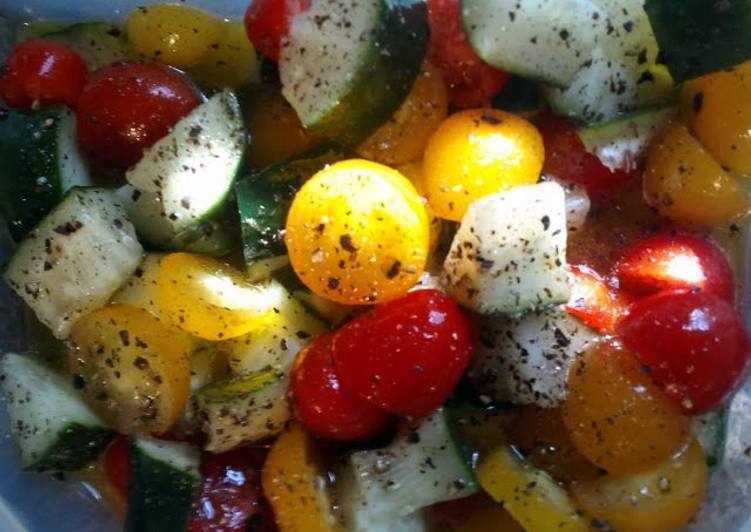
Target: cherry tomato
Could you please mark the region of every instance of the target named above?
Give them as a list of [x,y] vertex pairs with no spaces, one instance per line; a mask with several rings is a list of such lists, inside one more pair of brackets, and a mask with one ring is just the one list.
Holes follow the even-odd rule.
[[443,71],[449,88],[449,100],[454,107],[464,108],[488,106],[492,97],[501,90],[509,79],[508,74],[483,62],[469,45],[461,20],[459,0],[428,0],[428,13],[431,36],[428,48],[428,59]]
[[124,498],[127,497],[130,473],[129,464],[129,445],[127,439],[123,436],[118,435],[107,448],[103,456],[103,466],[107,479],[114,487],[117,493]]
[[308,431],[318,438],[343,441],[363,439],[378,433],[388,424],[390,416],[341,386],[335,372],[333,354],[333,334],[326,334],[315,339],[298,357],[291,374],[291,391],[296,409],[297,417]]
[[291,19],[309,6],[309,0],[252,0],[245,14],[244,20],[247,34],[257,51],[266,58],[275,62],[278,61],[281,41],[283,37],[287,35]]
[[570,267],[573,275],[573,282],[571,298],[564,308],[568,313],[575,316],[591,327],[606,332],[612,332],[617,321],[627,312],[630,301],[626,296],[616,289],[608,285],[602,277],[595,271],[585,266],[574,265]]
[[277,530],[274,521],[273,513],[263,495],[261,487],[261,473],[267,452],[265,448],[251,447],[220,454],[204,454],[201,467],[203,481],[190,523],[187,528],[187,532],[204,532],[210,530],[220,530],[225,532],[253,530],[259,532],[271,532]]
[[615,269],[615,273],[622,287],[637,295],[646,295],[663,290],[698,288],[703,291],[712,293],[732,303],[735,298],[735,284],[732,268],[722,251],[712,243],[699,237],[684,234],[662,233],[640,241],[626,249]]
[[622,170],[612,171],[608,168],[594,155],[587,152],[584,145],[576,132],[576,127],[569,119],[551,114],[546,112],[536,124],[543,136],[546,156],[543,169],[543,173],[549,174],[578,183],[586,187],[589,194],[596,197],[635,177],[638,172],[627,172]]
[[696,414],[708,411],[719,405],[735,388],[749,362],[749,337],[738,315],[728,302],[711,293],[692,291],[667,291],[642,299],[633,305],[629,314],[617,325],[617,331],[626,345],[649,371],[653,380],[662,386],[667,394],[677,400],[686,413]]
[[30,39],[18,45],[7,59],[0,81],[0,97],[11,107],[21,109],[30,109],[35,103],[43,104],[63,103],[75,109],[89,71],[85,62],[73,49],[64,44],[43,39]]
[[415,291],[384,304],[354,319],[336,333],[334,341],[334,355],[336,371],[343,384],[361,397],[391,413],[419,417],[427,414],[442,404],[453,390],[471,359],[470,324],[454,301],[440,291],[430,289]]
[[169,132],[172,126],[201,102],[201,95],[186,79],[170,68],[154,64],[134,63],[120,63],[100,69],[90,78],[81,95],[78,108],[78,142],[92,159],[105,165],[120,168],[125,168],[139,161],[143,151]]

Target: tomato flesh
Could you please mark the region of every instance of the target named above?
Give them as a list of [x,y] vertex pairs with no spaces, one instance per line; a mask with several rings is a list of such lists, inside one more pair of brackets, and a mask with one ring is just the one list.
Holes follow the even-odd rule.
[[129,445],[126,437],[119,435],[110,444],[105,451],[103,458],[103,466],[107,479],[114,487],[117,493],[124,498],[127,497],[130,473],[129,464]]
[[62,103],[75,108],[87,78],[88,70],[86,63],[74,50],[64,44],[43,39],[30,39],[18,45],[7,59],[0,81],[0,96],[8,106],[19,109],[30,109],[36,104],[44,105],[49,104]]
[[291,390],[297,416],[307,431],[319,438],[324,439],[343,441],[363,439],[376,434],[387,426],[390,418],[386,413],[341,386],[334,367],[333,352],[333,334],[326,334],[317,338],[299,355],[291,375]]
[[247,34],[257,51],[266,58],[277,63],[279,57],[281,39],[287,35],[292,17],[309,7],[309,0],[253,0],[246,11],[244,19]]
[[720,405],[738,384],[749,362],[749,337],[738,315],[729,303],[715,295],[705,292],[679,290],[659,293],[641,300],[633,305],[629,314],[617,325],[617,332],[626,346],[649,371],[650,377],[664,388],[666,394],[677,400],[685,412],[692,414],[706,412]]
[[121,63],[106,67],[94,73],[85,86],[79,100],[77,128],[79,144],[92,159],[106,166],[123,169],[139,161],[144,150],[166,135],[178,120],[185,116],[201,102],[201,95],[194,86],[174,70],[157,64],[135,63]]
[[418,290],[384,304],[354,319],[337,332],[334,341],[334,355],[336,371],[343,384],[359,396],[391,413],[419,417],[427,414],[442,404],[453,390],[471,359],[470,324],[454,301],[438,290]]
[[571,269],[574,281],[572,288],[571,298],[564,308],[569,313],[580,319],[589,326],[604,332],[612,332],[617,321],[628,311],[629,301],[626,296],[607,284],[603,278],[595,271],[585,266],[573,265]]

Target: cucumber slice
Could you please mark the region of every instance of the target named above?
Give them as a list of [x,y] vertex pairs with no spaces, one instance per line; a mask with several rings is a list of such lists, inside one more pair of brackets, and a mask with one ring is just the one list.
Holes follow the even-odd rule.
[[732,67],[751,58],[751,35],[748,30],[751,23],[751,0],[728,1],[684,0],[677,2],[673,0],[647,0],[645,7],[659,44],[661,52],[661,61],[667,65],[673,77],[679,82],[694,78],[708,73]]
[[132,188],[120,190],[121,199],[128,200],[128,210],[139,233],[149,244],[167,249],[184,248],[220,230],[220,225],[213,225],[227,211],[235,178],[239,171],[247,139],[237,98],[229,89],[216,94],[177,123],[169,134],[145,151],[143,158],[125,174]]
[[516,319],[506,318],[486,318],[479,320],[474,362],[469,374],[476,389],[496,402],[509,402],[515,404],[534,404],[545,408],[559,406],[566,396],[568,373],[578,357],[599,340],[600,336],[581,322],[561,309],[557,308],[548,311],[531,313]]
[[131,51],[125,34],[121,28],[115,24],[104,22],[87,22],[74,24],[43,35],[44,38],[64,43],[74,49],[88,63],[90,70],[96,70],[104,66],[121,61],[135,58],[136,54]]
[[607,30],[607,14],[590,0],[461,0],[463,22],[469,42],[480,58],[489,64],[520,76],[546,82],[561,87],[567,87]]
[[287,384],[285,376],[270,370],[214,383],[198,390],[195,398],[199,416],[202,421],[202,429],[207,437],[205,449],[211,452],[224,452],[274,435],[282,431],[290,416],[290,409],[286,398]]
[[59,205],[42,220],[16,250],[4,274],[5,280],[34,311],[41,322],[48,326],[57,338],[66,338],[77,318],[106,304],[115,291],[131,276],[141,261],[142,249],[135,236],[135,232],[124,211],[112,191],[96,188],[73,188]]
[[660,130],[677,112],[672,108],[655,108],[642,110],[600,125],[580,128],[577,132],[587,151],[599,158],[602,163],[612,171],[620,170],[633,171],[640,167],[645,156],[646,150],[654,137]]
[[484,197],[472,203],[453,239],[450,251],[444,263],[448,291],[462,304],[481,314],[499,313],[517,315],[531,310],[544,308],[568,301],[570,293],[566,263],[566,225],[565,194],[561,185],[551,182],[515,188]]
[[308,8],[291,19],[289,34],[282,45],[279,69],[284,95],[298,114],[304,126],[346,146],[355,147],[391,117],[405,99],[421,68],[428,39],[427,7],[424,0],[313,0]]
[[695,436],[705,451],[707,460],[707,465],[712,466],[716,466],[720,464],[724,458],[727,435],[727,426],[728,422],[727,407],[724,406],[716,410],[696,417],[692,419],[692,429]]
[[75,132],[76,124],[75,114],[63,107],[55,107],[29,113],[10,111],[0,114],[0,213],[5,219],[12,237],[17,241],[22,239],[50,210],[62,200],[66,191],[73,187],[90,185],[91,181],[88,170],[77,147]]
[[98,455],[114,435],[85,404],[69,382],[42,363],[30,357],[7,353],[0,363],[0,371],[10,423],[11,434],[21,450],[21,458],[23,469],[33,471],[67,471],[80,469]]
[[124,529],[128,532],[183,532],[192,513],[194,498],[201,484],[201,476],[199,471],[200,453],[198,449],[189,444],[137,437],[130,440],[130,473],[127,512]]
[[114,304],[128,304],[145,310],[164,323],[170,323],[168,317],[164,316],[158,301],[158,284],[160,263],[165,254],[153,253],[146,253],[142,261],[133,274],[114,295],[110,301]]

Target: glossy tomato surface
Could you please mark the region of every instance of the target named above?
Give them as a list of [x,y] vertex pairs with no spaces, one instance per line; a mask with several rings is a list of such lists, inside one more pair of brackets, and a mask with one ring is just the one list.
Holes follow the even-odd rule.
[[454,301],[442,292],[433,289],[413,291],[400,298],[386,303],[354,319],[337,332],[334,341],[334,355],[336,371],[344,385],[364,399],[391,413],[418,417],[425,415],[442,404],[453,390],[471,358],[470,327],[467,319]]
[[129,472],[129,446],[126,437],[118,435],[107,448],[103,456],[103,465],[106,476],[108,480],[114,487],[117,493],[124,498],[127,496],[130,473]]
[[575,316],[591,327],[604,332],[612,332],[617,322],[628,310],[630,299],[618,289],[611,286],[594,270],[585,266],[577,265],[572,265],[571,270],[573,281],[571,296],[569,302],[563,307],[567,312]]
[[79,143],[90,158],[104,165],[119,168],[125,168],[139,161],[144,150],[168,133],[173,125],[198,105],[203,99],[195,87],[175,70],[165,66],[143,63],[121,63],[103,68],[93,74],[85,86],[79,100],[77,130]]
[[629,313],[617,326],[617,332],[625,345],[638,359],[655,381],[660,384],[667,394],[679,402],[684,411],[691,414],[706,412],[720,405],[740,381],[749,362],[749,337],[739,316],[730,304],[716,295],[705,292],[680,290],[659,293],[641,300],[632,306]]
[[247,33],[256,50],[266,58],[275,62],[279,60],[280,45],[282,38],[286,36],[289,31],[289,25],[293,16],[308,8],[309,0],[253,0],[246,11],[244,20]]

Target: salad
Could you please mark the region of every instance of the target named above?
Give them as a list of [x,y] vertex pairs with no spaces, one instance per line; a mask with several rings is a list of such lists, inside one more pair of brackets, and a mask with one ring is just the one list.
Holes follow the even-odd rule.
[[740,253],[751,201],[745,176],[751,175],[751,51],[744,33],[751,2],[636,0],[253,0],[243,21],[224,20],[182,3],[145,5],[130,12],[124,23],[25,24],[0,76],[0,212],[16,245],[2,277],[23,302],[30,352],[0,357],[0,380],[23,470],[94,481],[129,531],[444,532],[585,530],[678,531],[689,525],[703,504],[713,467],[723,460],[727,401],[748,372],[751,343],[741,315]]

